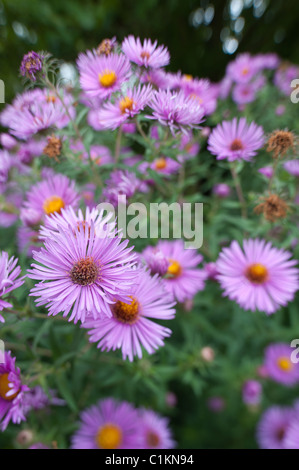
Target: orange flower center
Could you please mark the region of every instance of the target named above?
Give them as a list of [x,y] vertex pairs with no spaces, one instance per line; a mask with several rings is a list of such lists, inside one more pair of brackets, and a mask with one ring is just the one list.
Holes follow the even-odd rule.
[[56,212],[60,213],[62,208],[66,207],[65,206],[65,204],[62,198],[58,196],[54,195],[46,199],[43,205],[44,212],[48,215]]
[[150,57],[150,53],[146,51],[142,51],[140,55],[140,57],[143,59],[147,59],[147,61]]
[[121,100],[119,104],[119,107],[122,114],[123,114],[127,111],[125,110],[131,111],[133,107],[134,103],[134,101],[130,98],[127,96]]
[[293,365],[289,358],[287,357],[281,357],[277,360],[277,364],[280,369],[285,372],[289,372],[293,367]]
[[49,95],[48,97],[47,95],[46,101],[49,103],[55,103],[56,101],[56,97],[53,95]]
[[242,70],[242,72],[241,72],[243,76],[247,75],[249,72],[249,68],[248,67],[244,67]]
[[256,284],[261,284],[265,282],[268,278],[268,272],[267,268],[263,265],[259,263],[255,263],[255,264],[250,265],[247,269],[245,274],[248,279],[252,282]]
[[176,277],[180,276],[182,272],[182,268],[179,262],[175,260],[169,259],[170,264],[167,270],[167,274],[171,276],[172,277]]
[[101,85],[105,88],[108,88],[112,86],[116,82],[117,78],[117,76],[115,72],[114,71],[106,70],[103,73],[98,75],[99,81]]
[[155,161],[155,169],[157,170],[161,170],[166,168],[167,164],[167,162],[165,158],[160,158]]
[[242,150],[244,148],[243,145],[242,141],[240,139],[236,138],[236,140],[235,138],[231,144],[230,149],[230,150],[235,151]]
[[96,442],[99,448],[102,449],[118,449],[122,441],[122,432],[118,425],[111,424],[107,423],[101,427],[97,433],[96,438]]
[[7,394],[11,389],[9,386],[10,383],[8,378],[9,374],[7,373],[5,373],[0,375],[0,397],[8,401],[12,401],[18,394],[19,392],[14,393],[13,395],[7,396]]
[[75,263],[70,272],[70,276],[73,283],[78,284],[84,286],[93,284],[97,280],[99,276],[99,267],[94,261],[92,257],[86,257],[88,258],[83,258],[76,263]]
[[154,448],[158,446],[160,442],[160,438],[159,437],[155,432],[151,431],[148,432],[146,437],[147,443],[149,447]]
[[131,304],[127,304],[127,303],[121,301],[117,301],[111,308],[114,315],[116,319],[124,323],[131,324],[135,323],[137,320],[139,316],[139,305],[138,300],[131,296],[130,297],[132,300]]

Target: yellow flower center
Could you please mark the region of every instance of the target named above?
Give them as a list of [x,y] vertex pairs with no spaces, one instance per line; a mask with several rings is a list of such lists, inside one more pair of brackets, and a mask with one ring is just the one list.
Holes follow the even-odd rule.
[[155,169],[157,170],[161,170],[166,168],[167,164],[167,162],[165,158],[160,158],[155,161]]
[[183,77],[185,80],[190,81],[194,78],[193,77],[191,74],[184,74]]
[[10,383],[8,379],[8,373],[5,373],[0,375],[0,397],[8,401],[12,401],[18,394],[18,392],[14,393],[14,394],[7,397],[6,395],[11,389],[9,386]]
[[277,360],[277,364],[280,369],[285,372],[289,372],[293,367],[293,365],[289,358],[287,357],[281,357]]
[[121,445],[122,439],[122,432],[120,428],[116,425],[112,424],[106,424],[101,427],[97,433],[96,438],[96,442],[99,448],[102,449],[117,449]]
[[245,274],[248,279],[252,282],[257,284],[261,284],[265,282],[268,278],[268,272],[267,268],[263,265],[259,263],[255,263],[255,264],[250,265],[247,269]]
[[158,435],[154,432],[153,431],[149,431],[147,434],[146,438],[148,446],[151,448],[155,448],[159,445],[160,441],[160,439]]
[[132,300],[131,304],[128,304],[124,302],[118,301],[111,307],[114,315],[116,319],[124,323],[131,324],[135,323],[137,320],[139,316],[139,305],[138,300],[131,296],[130,297]]
[[115,72],[114,71],[106,70],[103,73],[98,75],[98,78],[100,83],[103,87],[108,88],[112,86],[116,82],[117,78],[117,76]]
[[130,98],[127,96],[121,100],[119,104],[119,107],[122,114],[123,114],[127,111],[125,110],[131,111],[133,107],[134,103],[134,101]]
[[167,274],[171,276],[172,277],[176,277],[180,276],[182,272],[182,268],[179,262],[175,260],[170,259],[170,264],[167,270]]
[[65,206],[65,204],[62,198],[58,196],[54,195],[46,199],[43,205],[44,212],[48,215],[56,212],[60,213],[62,208],[66,207]]

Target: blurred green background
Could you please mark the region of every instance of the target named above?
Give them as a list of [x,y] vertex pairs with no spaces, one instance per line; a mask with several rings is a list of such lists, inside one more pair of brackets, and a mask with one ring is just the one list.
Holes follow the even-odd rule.
[[37,0],[0,0],[0,78],[6,82],[6,102],[10,102],[16,92],[21,91],[22,85],[18,73],[19,65],[24,54],[30,50],[47,50],[60,59],[67,61],[74,61],[80,51],[97,46],[103,38],[116,36],[120,42],[128,34],[155,39],[169,48],[171,56],[170,71],[177,70],[200,77],[208,77],[216,82],[223,76],[226,64],[239,52],[276,52],[284,59],[299,63],[299,51],[298,30],[299,8],[299,0],[141,0],[53,0],[49,1]]

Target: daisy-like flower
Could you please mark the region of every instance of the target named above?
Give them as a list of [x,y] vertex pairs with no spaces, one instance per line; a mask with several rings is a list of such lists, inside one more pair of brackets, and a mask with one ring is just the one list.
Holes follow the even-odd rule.
[[299,449],[299,412],[296,417],[292,420],[289,426],[286,431],[285,436],[285,448],[288,449]]
[[170,336],[171,330],[151,320],[154,319],[168,320],[174,318],[175,312],[173,299],[167,293],[157,276],[151,277],[148,271],[140,267],[135,272],[135,282],[130,291],[130,299],[125,302],[121,300],[110,306],[112,317],[86,321],[82,326],[87,329],[90,336],[90,342],[98,342],[97,347],[103,351],[107,351],[121,349],[124,361],[128,356],[129,361],[133,361],[134,356],[142,357],[142,345],[149,354],[153,354],[158,348],[164,345],[163,339]]
[[141,428],[140,432],[141,436],[141,445],[143,449],[172,449],[176,447],[176,444],[172,437],[172,433],[169,427],[169,420],[166,418],[161,416],[155,412],[151,410],[144,409],[140,410],[141,416]]
[[289,344],[285,343],[275,343],[268,346],[265,351],[264,366],[266,367],[268,375],[273,380],[286,386],[293,386],[299,382],[299,364],[291,362],[291,355],[293,351]]
[[234,81],[238,83],[248,83],[256,74],[260,70],[256,61],[251,55],[247,53],[243,53],[238,55],[234,61],[230,62],[227,68],[227,75]]
[[208,141],[208,149],[212,154],[217,155],[217,160],[219,160],[227,158],[229,162],[236,160],[241,160],[250,161],[257,152],[264,144],[264,135],[263,128],[252,121],[248,126],[245,118],[239,119],[235,118],[231,121],[224,121],[215,128],[210,135]]
[[208,115],[212,114],[215,110],[217,106],[217,92],[216,88],[212,85],[210,81],[206,79],[201,79],[193,78],[185,80],[183,75],[180,85],[181,88],[187,96],[189,96],[195,100],[199,104],[203,107],[204,113]]
[[294,411],[290,408],[286,407],[272,406],[265,411],[262,416],[258,424],[257,431],[257,440],[260,448],[267,449],[286,449],[286,433],[291,421],[294,416]]
[[231,300],[235,300],[243,309],[252,311],[259,310],[271,314],[292,300],[299,287],[299,280],[298,278],[299,270],[295,267],[298,261],[290,259],[291,253],[272,246],[270,242],[257,239],[251,239],[243,241],[243,252],[237,241],[233,241],[230,246],[223,249],[219,256],[217,263],[217,269],[219,273],[217,278],[226,296]]
[[74,434],[71,439],[71,449],[135,449],[140,448],[140,419],[137,411],[129,402],[118,402],[111,398],[107,398],[90,407],[82,412],[80,418],[79,428]]
[[286,171],[290,174],[296,177],[299,177],[299,160],[288,160],[290,161],[286,161],[283,166]]
[[29,389],[27,385],[23,384],[21,379],[20,370],[15,364],[16,358],[11,357],[11,352],[5,352],[0,363],[0,427],[1,431],[4,431],[10,421],[17,424],[26,419],[24,412],[23,405],[25,394]]
[[135,173],[127,170],[115,170],[110,174],[110,178],[105,182],[105,186],[102,193],[102,197],[104,201],[112,204],[116,207],[120,201],[125,201],[133,196],[137,191],[143,192],[147,192],[148,188],[145,182],[144,182],[137,177]]
[[132,34],[123,40],[122,49],[123,52],[131,62],[133,62],[140,66],[156,69],[168,65],[170,60],[170,56],[167,48],[162,45],[157,47],[157,41],[153,42],[149,39],[145,39],[142,43],[139,37],[135,38]]
[[41,226],[39,233],[39,238],[44,240],[51,236],[55,237],[58,232],[60,227],[67,231],[68,229],[72,229],[74,233],[81,227],[89,231],[92,223],[93,223],[96,235],[101,238],[109,235],[113,236],[113,232],[115,232],[115,222],[108,222],[111,218],[112,214],[107,214],[104,218],[103,211],[99,211],[95,208],[86,207],[85,214],[80,208],[77,213],[71,206],[65,209],[61,209],[61,213],[56,213],[45,217],[44,225]]
[[[12,306],[8,301],[3,300],[3,296],[16,289],[21,286],[24,282],[24,277],[18,277],[21,273],[21,268],[17,265],[18,259],[13,257],[9,258],[7,252],[3,251],[4,252],[0,252],[0,312],[6,308],[11,308]],[[4,318],[0,315],[0,322],[4,322]]]
[[80,85],[83,91],[90,97],[97,97],[103,100],[109,97],[114,92],[120,90],[122,83],[129,78],[131,71],[130,63],[124,54],[120,54],[112,53],[107,56],[103,55],[99,56],[88,50],[86,54],[82,53],[78,56],[77,64],[80,76]]
[[143,86],[139,86],[132,89],[127,89],[124,95],[118,98],[115,103],[109,102],[105,103],[101,109],[97,112],[97,117],[100,126],[104,129],[114,129],[127,122],[131,118],[132,118],[145,108],[151,98],[152,92],[151,86]]
[[178,129],[186,133],[188,127],[192,128],[197,127],[203,121],[204,109],[199,103],[190,96],[186,96],[182,89],[178,92],[173,92],[169,90],[160,90],[153,92],[152,98],[149,104],[153,111],[152,115],[148,115],[147,118],[157,120],[164,126],[169,126],[169,127],[173,135]]
[[165,277],[163,279],[163,283],[168,292],[179,302],[184,302],[185,300],[192,299],[196,293],[204,289],[206,278],[207,280],[207,275],[204,269],[199,269],[198,266],[203,260],[203,256],[191,249],[186,249],[182,240],[167,241],[163,240],[158,243],[157,247],[167,259],[169,263]]
[[44,216],[53,214],[57,212],[60,213],[61,209],[70,206],[77,207],[79,196],[75,189],[75,182],[64,175],[60,174],[55,174],[34,185],[26,195],[26,199],[21,210],[21,219],[27,215],[24,216],[24,212],[30,210],[34,211],[35,215],[35,224],[37,221],[37,214],[39,214],[40,222],[44,220]]
[[40,264],[33,264],[28,276],[33,279],[41,281],[32,288],[30,295],[37,297],[37,305],[46,305],[50,316],[62,312],[64,317],[70,315],[69,320],[84,322],[86,317],[90,316],[95,319],[104,316],[112,316],[111,305],[118,301],[125,302],[129,300],[128,292],[136,276],[135,271],[131,269],[135,262],[136,257],[131,248],[127,248],[128,240],[121,241],[120,237],[109,232],[102,233],[101,237],[97,236],[95,225],[91,219],[89,228],[85,223],[79,223],[75,231],[70,225],[67,231],[62,225],[57,225],[57,231],[54,236],[50,236],[44,241],[44,245],[39,252],[33,252],[33,258]]

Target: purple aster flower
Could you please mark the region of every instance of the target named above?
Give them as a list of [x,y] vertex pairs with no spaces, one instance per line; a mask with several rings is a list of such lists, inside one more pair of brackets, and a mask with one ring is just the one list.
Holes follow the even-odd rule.
[[2,121],[9,127],[11,134],[20,139],[25,140],[42,131],[49,129],[63,128],[69,123],[70,119],[75,117],[75,109],[73,105],[74,100],[72,96],[64,90],[56,90],[61,95],[64,102],[68,109],[68,114],[61,101],[56,94],[51,94],[49,90],[36,89],[20,96],[14,101],[13,105],[9,106],[2,114]]
[[157,274],[161,276],[164,276],[167,272],[169,264],[168,260],[162,252],[156,247],[149,246],[141,253],[141,258],[144,260],[152,275]]
[[289,160],[291,161],[286,161],[283,165],[284,169],[290,174],[294,176],[299,177],[299,160]]
[[195,140],[193,138],[192,132],[188,132],[187,134],[182,134],[179,146],[178,148],[183,153],[181,153],[177,156],[178,160],[182,162],[186,160],[194,157],[197,156],[200,150],[200,144]]
[[239,83],[234,86],[232,93],[232,97],[234,102],[241,105],[250,103],[254,101],[256,97],[256,88],[253,83]]
[[199,104],[204,108],[204,114],[209,115],[213,113],[216,109],[217,105],[217,96],[216,89],[211,83],[208,79],[199,79],[196,78],[187,80],[182,79],[180,86],[186,95],[192,98]]
[[267,167],[263,167],[258,170],[259,173],[263,174],[266,178],[270,179],[273,175],[273,167],[271,166],[265,166]]
[[223,398],[219,396],[213,396],[208,399],[207,405],[210,410],[216,413],[221,412],[225,407],[225,402]]
[[229,196],[231,192],[231,188],[225,183],[218,183],[220,184],[216,184],[213,188],[213,194],[221,198],[225,198]]
[[231,121],[225,121],[220,124],[213,130],[208,139],[208,149],[212,154],[217,155],[217,160],[225,159],[226,157],[230,161],[239,160],[243,159],[249,162],[256,154],[258,149],[260,149],[264,144],[264,135],[263,128],[252,121],[248,126],[245,118],[242,118],[238,121],[236,117]]
[[146,183],[139,179],[136,174],[127,170],[115,170],[110,174],[110,178],[105,182],[105,186],[102,193],[102,199],[106,202],[113,204],[116,208],[119,202],[125,201],[133,196],[137,192],[147,192],[148,189]]
[[35,215],[34,218],[35,224],[37,221],[37,217],[36,213],[40,214],[40,223],[44,218],[46,216],[61,211],[61,209],[70,206],[77,207],[79,197],[75,189],[75,182],[64,175],[60,174],[54,174],[54,175],[36,184],[27,192],[25,201],[21,210],[21,219],[27,215],[29,210],[34,211]]
[[71,438],[71,449],[136,449],[140,448],[140,420],[138,412],[131,404],[124,401],[119,403],[110,397],[101,401],[82,412],[80,418],[79,428]]
[[169,90],[160,90],[153,92],[152,98],[149,104],[153,111],[152,115],[147,116],[148,118],[157,120],[164,126],[169,126],[169,127],[173,135],[177,129],[187,133],[186,126],[191,128],[196,127],[203,121],[204,109],[199,103],[190,96],[187,97],[183,91],[176,92],[172,92]]
[[261,402],[262,387],[261,383],[255,380],[247,380],[243,385],[242,390],[243,402],[248,405],[257,405]]
[[115,129],[135,116],[146,107],[151,98],[152,92],[151,86],[143,86],[139,86],[132,89],[127,89],[124,95],[119,97],[114,103],[110,102],[105,103],[102,108],[98,110],[97,116],[100,126],[104,129]]
[[[6,308],[11,308],[13,305],[3,299],[3,296],[16,289],[21,286],[24,282],[24,277],[18,277],[21,273],[21,268],[17,265],[18,259],[13,257],[9,258],[7,252],[3,251],[0,254],[0,311]],[[4,318],[0,315],[0,322],[4,322]]]
[[18,143],[16,139],[9,134],[5,133],[1,133],[3,134],[0,134],[0,142],[3,147],[9,150],[11,150],[17,147]]
[[292,419],[285,433],[284,444],[285,445],[285,449],[299,449],[299,412],[298,415]]
[[209,262],[204,264],[204,267],[203,267],[207,275],[207,278],[214,281],[217,280],[218,270],[217,271],[217,266],[215,262]]
[[293,409],[286,407],[272,406],[265,411],[262,416],[258,424],[257,431],[257,440],[260,448],[265,449],[285,449],[286,442],[285,438],[287,430],[294,415]]
[[264,366],[266,367],[268,375],[273,380],[286,386],[293,386],[299,382],[299,363],[293,363],[291,360],[291,355],[293,350],[288,343],[275,343],[270,345],[265,349]]
[[23,404],[23,409],[25,416],[32,410],[38,410],[51,406],[49,405],[62,406],[66,405],[64,400],[57,398],[55,390],[49,390],[47,395],[41,386],[37,385],[29,390],[24,397]]
[[285,95],[288,96],[290,95],[292,91],[291,82],[299,77],[299,67],[295,65],[292,64],[290,65],[286,63],[282,63],[278,69],[276,71],[274,77],[274,83],[277,88]]
[[77,154],[78,153],[81,160],[89,165],[89,157],[98,165],[110,164],[114,162],[109,148],[103,145],[91,145],[88,153],[81,141],[75,141],[70,143],[70,149]]
[[285,113],[286,109],[285,105],[281,104],[277,106],[275,110],[275,114],[278,116],[282,116]]
[[86,54],[82,53],[78,56],[77,64],[80,76],[80,86],[85,93],[91,97],[97,97],[103,100],[109,97],[114,92],[120,90],[121,86],[129,77],[131,73],[130,64],[125,55],[113,53],[107,56],[103,55],[99,56],[87,50]]
[[140,66],[154,68],[154,69],[162,67],[168,65],[170,60],[170,56],[167,48],[162,45],[157,47],[157,40],[153,44],[150,39],[144,39],[143,44],[138,36],[136,39],[135,37],[131,35],[124,39],[122,46],[122,50],[123,52],[131,62],[133,62]]
[[2,183],[6,183],[8,179],[8,174],[12,164],[12,161],[9,154],[7,150],[0,150],[0,184]]
[[237,241],[233,241],[230,246],[223,249],[219,256],[217,263],[217,269],[219,273],[217,278],[221,286],[224,291],[223,295],[228,296],[230,300],[235,300],[243,309],[252,311],[259,310],[271,314],[275,312],[281,306],[285,306],[289,301],[293,300],[295,292],[299,289],[298,275],[299,271],[296,267],[297,261],[290,259],[291,253],[272,246],[271,243],[264,240],[254,239],[250,239],[243,242],[243,252]]
[[176,447],[176,442],[173,440],[172,433],[169,426],[169,420],[166,418],[161,416],[152,410],[140,409],[141,419],[141,427],[140,431],[141,441],[141,447],[144,449],[172,449]]
[[23,56],[20,68],[20,72],[22,76],[26,76],[28,78],[32,81],[36,81],[36,77],[42,69],[43,65],[43,57],[39,54],[33,51],[32,51]]
[[165,290],[163,285],[156,274],[153,278],[144,268],[138,268],[135,272],[135,282],[129,291],[130,297],[129,301],[119,301],[115,304],[111,306],[111,317],[87,321],[82,325],[89,330],[90,342],[98,342],[97,347],[103,351],[107,351],[121,349],[124,361],[127,357],[132,362],[134,356],[142,357],[142,350],[141,346],[143,346],[149,354],[153,354],[155,350],[164,345],[163,339],[170,336],[171,330],[151,320],[152,319],[168,320],[174,318],[175,312],[173,300]]
[[234,61],[230,62],[227,68],[227,75],[234,81],[238,83],[248,83],[256,74],[258,70],[258,65],[255,60],[251,55],[247,53],[243,53],[238,55]]
[[89,228],[83,223],[78,225],[75,231],[70,225],[67,230],[61,225],[57,225],[55,236],[50,236],[44,241],[44,245],[39,252],[33,252],[33,258],[40,264],[33,264],[28,276],[39,281],[31,291],[30,295],[37,297],[37,305],[46,305],[49,311],[48,315],[56,315],[62,311],[64,317],[70,315],[69,320],[84,322],[86,317],[90,316],[96,319],[102,316],[112,316],[110,306],[118,301],[125,302],[129,299],[128,292],[136,277],[135,272],[130,268],[135,264],[136,255],[132,252],[132,248],[127,248],[128,240],[121,241],[120,237],[109,232],[102,233],[100,238],[97,234],[95,225],[91,220]]
[[162,240],[157,245],[157,249],[161,251],[168,260],[169,264],[166,275],[163,279],[163,282],[168,292],[179,302],[184,302],[185,300],[193,298],[195,294],[204,289],[207,276],[206,272],[202,269],[198,269],[198,265],[202,262],[203,257],[192,249],[185,249],[183,240],[178,240],[170,241]]
[[93,223],[96,236],[100,238],[105,237],[109,235],[114,236],[115,230],[115,222],[109,222],[113,214],[109,213],[104,218],[103,211],[99,211],[95,208],[90,209],[88,206],[84,213],[80,208],[77,213],[71,206],[66,209],[61,209],[60,213],[55,213],[49,216],[46,216],[43,226],[41,226],[39,233],[39,238],[45,240],[49,237],[56,237],[56,235],[59,231],[59,226],[65,230],[71,229],[75,233],[81,227],[89,231]]
[[11,357],[11,352],[9,351],[4,353],[4,360],[0,362],[0,428],[3,432],[10,421],[16,424],[20,424],[20,422],[26,419],[24,414],[23,405],[25,394],[30,389],[22,382],[19,368],[15,366],[16,358]]

